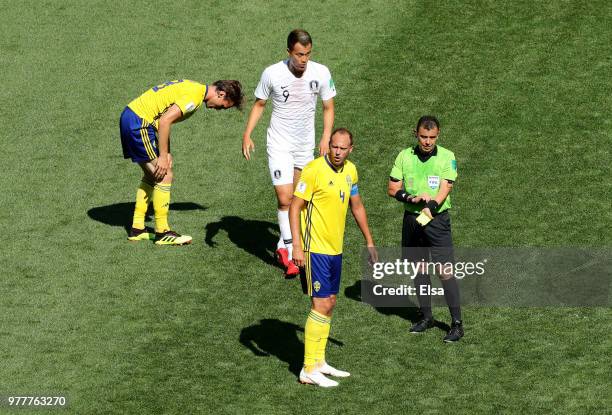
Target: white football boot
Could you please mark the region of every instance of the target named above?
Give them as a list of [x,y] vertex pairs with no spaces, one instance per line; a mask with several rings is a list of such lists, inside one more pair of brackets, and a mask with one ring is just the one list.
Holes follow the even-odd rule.
[[333,387],[338,386],[338,382],[335,381],[328,378],[320,372],[321,371],[316,370],[308,374],[303,368],[299,375],[299,382],[303,384],[310,384],[318,386],[327,388],[328,387]]
[[322,366],[318,369],[322,374],[337,377],[349,377],[350,373],[346,371],[339,370],[331,366],[325,362],[324,362]]

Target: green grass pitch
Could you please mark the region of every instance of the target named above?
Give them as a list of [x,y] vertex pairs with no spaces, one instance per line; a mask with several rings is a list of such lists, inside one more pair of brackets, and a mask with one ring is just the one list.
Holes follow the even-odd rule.
[[[271,260],[271,248],[277,237],[275,203],[266,163],[264,138],[270,107],[255,132],[255,160],[242,161],[239,142],[262,68],[283,58],[287,32],[298,26],[309,30],[315,39],[313,59],[329,66],[337,86],[336,125],[353,129],[357,143],[352,158],[360,170],[360,187],[377,244],[390,247],[399,245],[400,206],[385,195],[388,172],[396,154],[410,143],[412,125],[424,112],[439,115],[443,126],[440,143],[457,154],[460,178],[453,194],[454,239],[457,246],[609,247],[612,243],[611,176],[611,72],[612,11],[607,1],[467,1],[335,0],[316,2],[205,1],[50,1],[0,2],[1,144],[0,253],[0,394],[63,394],[70,403],[64,414],[156,414],[443,413],[484,414],[502,413],[581,414],[610,413],[611,308],[518,308],[465,307],[466,338],[457,345],[443,345],[439,329],[416,338],[408,335],[409,311],[398,309],[384,314],[356,300],[353,289],[360,276],[361,234],[349,218],[342,286],[328,350],[329,361],[355,374],[332,391],[298,385],[296,375],[302,360],[303,328],[309,306],[296,281],[285,281]],[[244,113],[201,111],[171,131],[176,173],[170,222],[177,231],[194,235],[193,246],[162,250],[149,243],[129,244],[125,239],[139,177],[138,168],[122,159],[118,133],[119,114],[129,101],[156,83],[180,77],[203,81],[238,78],[245,86],[250,100]],[[0,413],[45,413],[45,409],[17,411],[3,405]],[[438,308],[435,316],[447,319],[447,310]]]

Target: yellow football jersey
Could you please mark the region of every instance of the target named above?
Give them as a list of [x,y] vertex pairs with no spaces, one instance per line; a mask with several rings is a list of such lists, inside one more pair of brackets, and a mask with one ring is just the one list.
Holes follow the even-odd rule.
[[181,109],[183,116],[177,121],[181,121],[187,118],[201,106],[207,91],[207,86],[193,81],[180,79],[166,82],[166,83],[153,87],[131,102],[128,105],[136,114],[157,129],[158,127],[158,120],[165,111],[175,103]]
[[347,160],[342,168],[338,170],[324,156],[316,159],[309,163],[303,170],[294,194],[309,203],[301,213],[301,230],[303,249],[309,252],[330,255],[338,255],[342,253],[347,209],[352,192],[356,191],[356,184],[359,179],[355,165]]

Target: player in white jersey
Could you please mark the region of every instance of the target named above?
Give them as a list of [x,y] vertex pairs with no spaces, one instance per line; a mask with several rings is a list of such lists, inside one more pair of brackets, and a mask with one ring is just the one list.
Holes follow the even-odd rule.
[[328,67],[309,60],[312,49],[312,38],[305,30],[295,29],[289,35],[287,41],[288,59],[269,66],[263,72],[255,93],[256,100],[251,110],[243,136],[242,151],[245,158],[249,161],[255,148],[251,135],[263,113],[268,100],[272,101],[273,110],[267,133],[267,150],[270,172],[278,203],[278,217],[280,232],[276,253],[279,262],[285,267],[287,277],[296,276],[300,270],[292,261],[292,240],[288,212],[293,196],[294,186],[298,181],[302,168],[314,158],[315,140],[315,115],[317,99],[321,98],[323,105],[323,131],[319,147],[319,155],[327,153],[334,120],[334,97],[337,93]]

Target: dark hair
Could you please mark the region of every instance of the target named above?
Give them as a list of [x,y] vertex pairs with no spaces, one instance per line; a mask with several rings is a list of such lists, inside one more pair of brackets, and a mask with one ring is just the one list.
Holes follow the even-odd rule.
[[351,132],[348,129],[344,128],[340,127],[342,128],[337,128],[334,130],[333,131],[330,137],[330,145],[331,143],[331,137],[332,137],[337,134],[344,134],[348,135],[350,140],[350,144],[353,145],[353,136]]
[[300,29],[295,29],[288,34],[287,43],[287,49],[291,51],[296,43],[300,43],[301,45],[306,46],[312,44],[312,39],[310,35],[307,31]]
[[416,127],[416,131],[418,131],[420,127],[424,126],[423,127],[428,130],[431,130],[435,128],[440,129],[440,124],[438,120],[435,116],[429,115],[425,115],[421,117],[420,117],[417,123]]
[[226,92],[226,99],[230,100],[234,104],[233,106],[240,110],[242,109],[244,95],[242,91],[242,86],[240,82],[236,80],[218,80],[211,85],[215,86],[218,91]]

